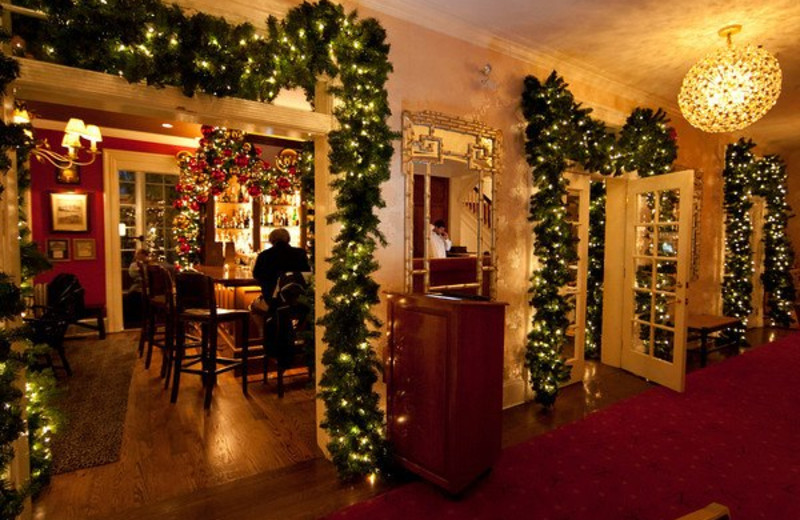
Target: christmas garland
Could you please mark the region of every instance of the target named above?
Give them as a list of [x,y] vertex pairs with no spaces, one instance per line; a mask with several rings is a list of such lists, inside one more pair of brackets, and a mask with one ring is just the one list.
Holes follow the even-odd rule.
[[14,25],[28,44],[25,52],[66,65],[118,75],[132,82],[180,86],[187,96],[200,92],[271,102],[282,88],[301,87],[312,100],[316,79],[323,75],[340,80],[330,91],[342,102],[334,109],[339,128],[329,134],[331,171],[334,175],[336,210],[328,219],[341,224],[326,276],[334,283],[324,299],[326,314],[321,318],[328,347],[322,358],[326,371],[320,382],[321,396],[327,406],[323,426],[331,436],[328,448],[342,478],[377,473],[386,455],[384,415],[378,407],[379,397],[373,387],[377,379],[378,360],[370,345],[380,323],[370,310],[379,301],[377,285],[371,275],[379,267],[373,256],[378,244],[385,244],[376,210],[384,206],[379,186],[390,177],[389,162],[393,152],[391,141],[395,136],[386,123],[390,113],[385,85],[391,70],[385,31],[375,19],[362,19],[327,0],[312,4],[306,2],[290,10],[284,20],[267,19],[267,37],[260,36],[250,24],[230,25],[223,19],[199,13],[188,16],[174,6],[166,6],[157,0],[126,1],[120,0],[55,1],[27,0],[27,7],[43,9],[49,16],[48,21],[14,20]]
[[179,212],[173,221],[173,232],[176,239],[176,250],[183,268],[200,262],[202,246],[201,225],[202,221],[201,208],[212,198],[228,192],[234,185],[240,187],[235,195],[245,201],[266,193],[274,197],[293,192],[299,185],[298,170],[294,166],[285,171],[261,158],[262,149],[245,141],[245,134],[240,131],[204,125],[201,129],[202,137],[194,153],[181,153],[179,157],[180,174],[176,189],[177,198],[172,203]]
[[[49,481],[52,456],[50,448],[50,437],[57,423],[52,405],[53,389],[56,382],[51,370],[33,371],[34,358],[50,347],[31,345],[29,328],[19,325],[25,308],[23,297],[31,292],[31,280],[37,274],[49,268],[50,264],[31,240],[23,204],[26,192],[30,187],[30,172],[27,165],[33,143],[30,125],[0,123],[0,174],[6,175],[13,164],[8,154],[15,152],[17,161],[16,176],[19,212],[18,235],[20,250],[22,288],[16,285],[10,276],[0,271],[0,476],[0,517],[13,518],[22,513],[25,497],[38,492]],[[8,467],[14,456],[13,444],[27,432],[31,477],[21,488],[15,488],[7,479]],[[19,74],[19,64],[10,57],[0,54],[0,93],[5,93],[8,86]],[[26,382],[24,392],[17,387],[23,371]],[[0,198],[5,193],[0,185]],[[11,349],[15,343],[21,348]],[[25,415],[22,405],[24,397]],[[4,41],[6,35],[0,35]]]
[[750,212],[753,204],[751,195],[763,196],[767,205],[763,232],[765,258],[762,279],[767,295],[767,315],[772,325],[789,326],[792,322],[791,307],[795,297],[795,291],[789,271],[794,259],[792,248],[785,231],[790,209],[786,200],[786,166],[778,156],[768,156],[758,160],[752,151],[756,144],[749,140],[741,139],[727,146],[723,174],[726,241],[725,246],[725,272],[722,285],[723,314],[742,319],[742,325],[731,334],[740,341],[746,329],[747,319],[752,312],[751,297],[752,293],[753,253],[751,245],[752,227]]
[[[538,264],[531,278],[530,304],[535,310],[526,348],[526,364],[536,401],[547,407],[554,405],[558,392],[558,384],[568,378],[569,372],[562,355],[571,304],[559,290],[571,280],[567,265],[578,257],[564,205],[567,194],[567,183],[563,175],[570,161],[577,163],[585,169],[609,175],[624,170],[638,170],[641,177],[668,172],[677,154],[674,130],[668,127],[664,111],[637,108],[628,119],[617,140],[602,123],[590,117],[591,110],[582,108],[574,99],[563,79],[554,72],[543,83],[533,76],[526,76],[521,108],[528,122],[526,129],[526,157],[533,170],[534,193],[531,197],[529,218],[534,224],[535,239],[533,252]],[[604,217],[604,188],[592,188],[590,234],[595,239],[590,245],[589,266],[586,344],[590,355],[596,355],[601,334],[602,316],[602,297]]]

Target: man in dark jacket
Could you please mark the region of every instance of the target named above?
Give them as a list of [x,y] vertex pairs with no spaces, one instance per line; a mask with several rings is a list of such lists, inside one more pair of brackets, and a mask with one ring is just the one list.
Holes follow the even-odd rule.
[[289,245],[290,237],[289,232],[283,228],[276,228],[269,235],[269,241],[273,246],[261,252],[257,257],[253,271],[253,277],[261,284],[263,298],[268,303],[272,298],[279,275],[286,272],[306,272],[311,271],[305,250]]

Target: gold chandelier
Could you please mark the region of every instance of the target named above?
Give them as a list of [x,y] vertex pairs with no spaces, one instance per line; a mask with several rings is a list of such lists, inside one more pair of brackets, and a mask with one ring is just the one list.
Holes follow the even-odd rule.
[[[92,165],[100,152],[97,147],[97,143],[102,141],[102,136],[99,127],[95,125],[85,125],[82,119],[70,118],[65,128],[61,145],[67,150],[67,154],[59,153],[51,149],[49,143],[45,140],[37,142],[31,153],[41,162],[47,161],[61,171],[59,175],[59,180],[68,183],[79,183],[78,167]],[[13,114],[13,123],[30,124],[31,117],[23,103],[18,103]],[[85,151],[87,158],[82,160],[79,155],[81,151]],[[81,138],[89,142],[89,149],[82,143]]]
[[718,34],[727,39],[727,46],[706,56],[692,67],[684,78],[678,98],[679,109],[690,124],[704,131],[714,133],[741,130],[764,116],[776,102],[780,94],[782,75],[777,59],[764,49],[752,45],[733,47],[731,36],[741,31],[741,25],[730,25],[719,30]]

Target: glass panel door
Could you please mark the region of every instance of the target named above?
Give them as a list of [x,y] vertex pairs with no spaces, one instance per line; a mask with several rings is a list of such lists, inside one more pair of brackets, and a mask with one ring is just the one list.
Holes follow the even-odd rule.
[[693,172],[689,171],[629,181],[628,188],[629,213],[627,227],[624,307],[622,368],[679,391],[683,391],[685,376],[685,318],[691,224],[691,204],[693,185]]
[[141,314],[141,289],[136,281],[137,269],[131,269],[136,251],[140,249],[148,250],[151,260],[172,263],[177,259],[172,231],[172,224],[175,213],[171,203],[175,196],[174,187],[177,180],[176,175],[138,171],[118,170],[120,257],[120,265],[121,269],[123,325],[126,329],[140,326]]

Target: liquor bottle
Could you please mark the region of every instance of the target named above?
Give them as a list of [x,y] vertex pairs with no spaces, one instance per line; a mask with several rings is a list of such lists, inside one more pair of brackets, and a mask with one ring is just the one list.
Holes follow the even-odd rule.
[[274,218],[273,209],[270,205],[268,210],[267,217],[267,224],[268,226],[272,226],[274,222]]

